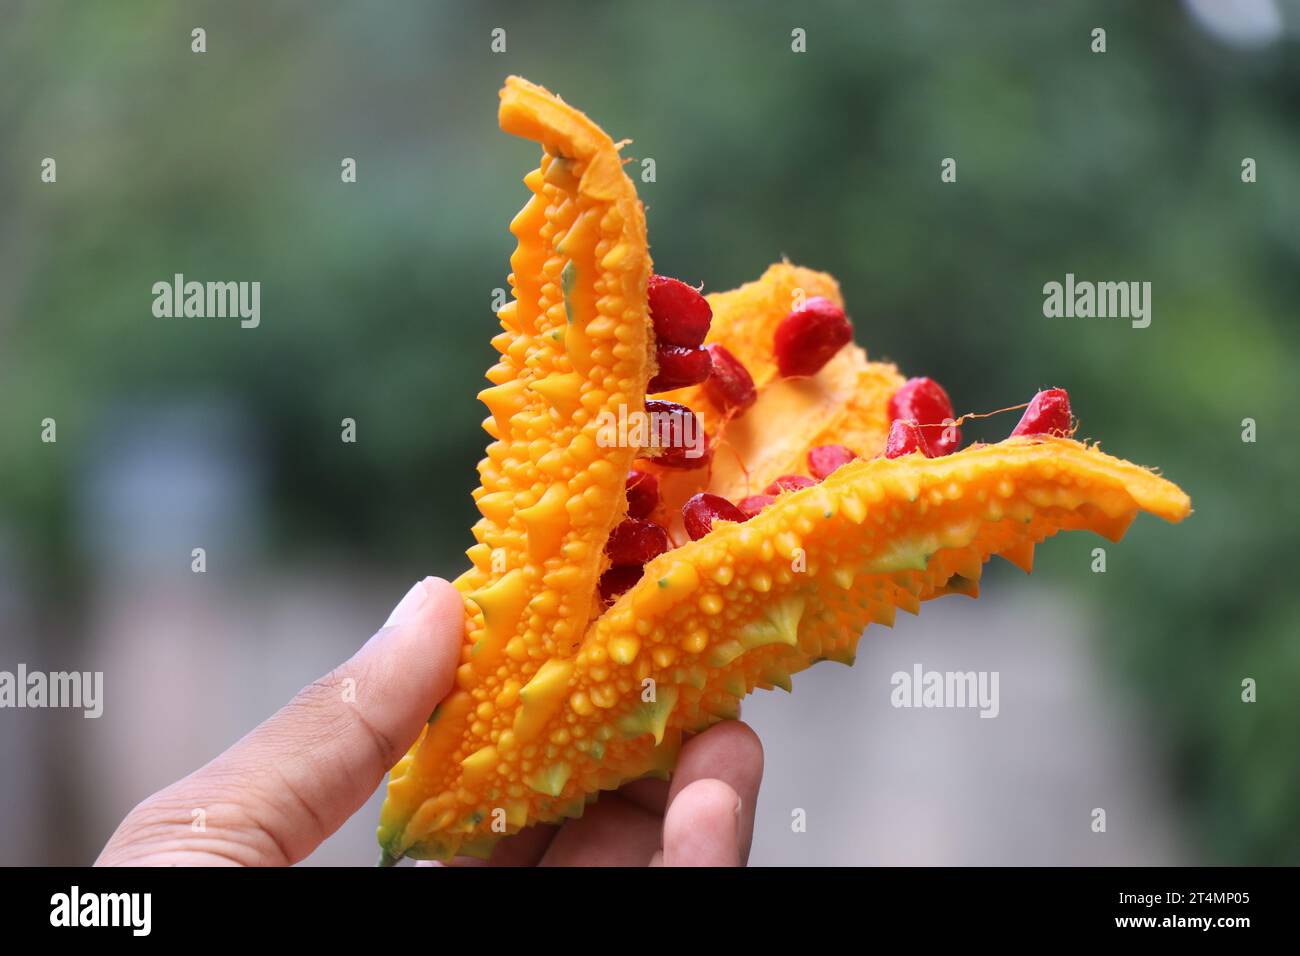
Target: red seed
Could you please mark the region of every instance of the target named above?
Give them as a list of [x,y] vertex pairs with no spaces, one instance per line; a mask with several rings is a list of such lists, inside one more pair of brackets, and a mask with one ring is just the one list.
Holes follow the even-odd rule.
[[626,483],[626,493],[628,505],[628,517],[636,519],[648,518],[659,504],[659,480],[654,474],[634,469],[629,471]]
[[655,393],[699,384],[709,379],[712,366],[709,352],[704,349],[667,345],[659,345],[656,350],[657,372],[647,385],[647,393]]
[[758,394],[751,375],[742,363],[728,350],[719,343],[705,346],[712,359],[712,373],[703,385],[710,401],[723,413],[740,415],[755,403]]
[[817,480],[823,480],[840,467],[856,459],[857,455],[850,449],[842,445],[832,444],[813,448],[808,452],[807,457],[810,474]]
[[1020,421],[1010,435],[1014,436],[1048,434],[1069,437],[1072,429],[1072,417],[1068,392],[1058,387],[1038,392],[1030,402]]
[[777,499],[771,495],[759,494],[745,497],[736,504],[738,508],[748,521]]
[[656,463],[666,467],[682,469],[693,469],[706,466],[709,462],[712,452],[711,444],[694,412],[679,403],[658,399],[650,399],[645,402],[645,409],[649,418],[651,433],[650,439],[651,447],[659,449],[659,454],[653,459]]
[[916,421],[899,419],[892,422],[886,443],[885,458],[893,459],[919,451],[926,457],[933,457],[925,436]]
[[807,300],[802,307],[791,312],[779,323],[774,336],[774,349],[779,371],[782,376],[807,376],[815,374],[846,344],[852,339],[852,326],[844,311],[828,299],[821,297],[814,297]]
[[766,495],[778,495],[785,491],[794,491],[813,486],[817,483],[813,479],[800,475],[787,474],[780,476],[774,480],[763,490]]
[[739,523],[746,521],[748,517],[735,505],[723,497],[707,493],[698,493],[690,498],[683,507],[682,512],[686,531],[692,540],[697,540],[708,534],[715,520],[733,521]]
[[961,446],[961,428],[948,425],[954,418],[953,406],[945,390],[937,382],[927,377],[917,377],[908,380],[894,395],[889,402],[890,420],[912,420],[923,426],[927,442],[935,458],[953,453]]
[[642,565],[668,550],[669,544],[667,533],[663,527],[645,519],[626,519],[614,528],[605,546],[605,551],[614,566]]
[[598,582],[599,591],[602,601],[610,604],[614,599],[637,583],[643,574],[643,567],[635,565],[609,567],[602,575]]
[[[694,448],[686,447],[676,447],[668,449],[653,461],[664,467],[681,470],[691,470],[705,467],[710,464],[713,453],[713,442],[707,434],[702,434],[702,445]],[[697,458],[689,456],[698,452]]]
[[712,315],[711,309],[707,301],[699,291],[676,279],[652,274],[647,285],[648,303],[658,343],[688,347],[699,347],[708,333]]

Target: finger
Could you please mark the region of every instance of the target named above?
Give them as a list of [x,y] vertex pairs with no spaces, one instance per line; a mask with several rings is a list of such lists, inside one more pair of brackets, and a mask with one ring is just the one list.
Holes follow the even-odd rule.
[[463,599],[447,581],[428,577],[410,590],[380,629],[348,662],[302,690],[288,705],[219,758],[221,775],[247,776],[268,783],[276,795],[267,825],[292,859],[304,857],[363,804],[390,769],[415,740],[436,704],[451,690],[463,636]]
[[662,816],[666,807],[670,784],[666,779],[644,778],[625,784],[616,791],[620,797],[650,812]]
[[759,738],[747,725],[739,721],[726,721],[717,724],[687,741],[683,746],[669,790],[669,813],[679,794],[695,781],[708,778],[723,781],[738,795],[741,803],[739,841],[741,863],[747,862],[752,841],[756,804],[763,771],[763,750]]
[[[568,822],[563,829],[564,837],[547,863],[562,861],[564,865],[589,865],[591,853],[586,844],[605,828],[607,810],[597,810],[617,797],[653,815],[662,816],[670,794],[680,791],[688,782],[708,776],[722,779],[740,794],[747,794],[740,816],[741,861],[747,859],[752,832],[755,805],[763,759],[761,743],[747,725],[729,720],[686,740],[673,783],[650,778],[636,780],[624,785],[614,794],[603,795],[595,807],[589,807],[581,820]],[[454,865],[527,866],[542,862],[557,831],[539,826],[525,829],[518,834],[500,842],[489,860],[457,859]],[[662,865],[662,852],[658,850],[661,832],[650,832],[636,824],[615,838],[631,845],[618,848],[636,863],[644,861],[635,854],[653,841],[652,865]],[[596,826],[581,823],[594,813],[601,814]],[[623,808],[618,808],[613,818],[626,822]]]
[[555,837],[539,863],[544,866],[644,866],[649,857],[660,845],[662,818],[656,813],[651,813],[613,793],[607,793],[587,808],[582,817],[567,822]]
[[663,847],[661,861],[663,866],[739,866],[742,862],[739,836],[741,799],[729,784],[717,779],[697,779],[680,790],[670,802],[663,824]]
[[[564,865],[595,865],[589,844],[603,839],[608,810],[601,809],[616,799],[635,806],[654,817],[663,817],[664,806],[688,784],[703,778],[719,778],[741,796],[740,829],[736,839],[740,861],[748,860],[750,842],[754,828],[754,806],[758,799],[758,785],[763,773],[763,745],[746,724],[728,720],[690,738],[684,743],[671,784],[653,779],[636,780],[601,798],[581,819],[569,822],[555,839],[554,853],[547,852],[546,862],[564,861]],[[650,852],[651,865],[662,865],[663,856],[658,849],[666,837],[658,825],[652,833],[624,818],[623,807],[610,815],[624,829],[608,838],[619,842],[617,865],[642,865]],[[600,814],[594,826],[585,822],[594,814]]]
[[[539,824],[524,829],[498,843],[487,861],[458,856],[448,865],[461,866],[534,866],[541,863],[552,841],[561,830],[568,831],[564,841],[548,864],[553,864],[562,857],[568,862],[559,865],[588,865],[585,860],[575,862],[574,857],[583,842],[593,838],[590,824],[582,827],[579,822],[595,813],[605,815],[607,811],[594,809],[618,798],[661,820],[667,801],[669,783],[664,780],[645,778],[626,784],[613,793],[603,795],[594,806],[589,806],[580,820],[570,821],[563,827]],[[634,823],[636,839],[658,846],[661,825],[657,822],[646,829]],[[628,855],[635,865],[641,863],[638,845],[629,850]],[[622,833],[622,839],[631,838],[632,833]],[[618,816],[622,816],[624,811],[619,807]]]
[[[470,857],[455,857],[448,865],[459,867],[531,867],[539,863],[560,827],[552,824],[534,824],[498,841],[487,861]],[[434,864],[422,860],[417,866]]]
[[[434,707],[451,689],[463,638],[463,599],[447,581],[430,577],[413,586],[384,624],[350,660],[302,690],[290,703],[209,764],[146,802],[158,817],[157,808],[207,807],[206,830],[226,838],[232,832],[259,831],[267,840],[247,846],[239,862],[292,863],[305,857],[365,802],[386,773],[416,739]],[[197,834],[195,840],[182,839],[188,849],[203,851],[203,837]]]

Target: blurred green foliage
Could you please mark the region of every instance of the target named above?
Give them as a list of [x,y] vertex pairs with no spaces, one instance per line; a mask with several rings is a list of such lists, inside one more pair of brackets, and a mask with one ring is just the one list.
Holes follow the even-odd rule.
[[[1087,570],[1094,539],[1060,540],[1040,550],[1041,570],[1107,609],[1115,678],[1129,681],[1153,720],[1151,732],[1196,812],[1205,858],[1214,862],[1300,862],[1300,603],[1292,575],[1297,542],[1295,383],[1300,293],[1300,61],[1293,41],[1239,51],[1204,35],[1176,3],[546,3],[193,3],[124,5],[5,1],[0,46],[0,507],[33,591],[69,594],[82,587],[71,507],[81,444],[108,408],[217,396],[243,407],[269,449],[275,523],[272,562],[322,548],[423,573],[433,561],[453,573],[467,544],[484,411],[473,398],[492,359],[491,290],[505,284],[512,219],[536,151],[495,129],[496,91],[515,71],[560,92],[657,165],[657,182],[641,184],[658,270],[720,290],[753,278],[780,255],[839,276],[861,340],[873,354],[945,382],[960,410],[989,410],[1025,401],[1040,385],[1068,386],[1084,432],[1114,453],[1159,466],[1192,494],[1197,513],[1179,529],[1140,519],[1101,576]],[[192,278],[262,281],[262,327],[245,331],[234,321],[153,319],[150,286],[178,271]],[[1065,276],[1153,283],[1153,324],[1042,317],[1042,285]],[[967,437],[997,439],[1014,423],[1004,415],[972,426]],[[43,417],[58,419],[59,445],[36,441]],[[38,181],[42,157],[58,158],[58,186]],[[359,183],[340,184],[341,157],[358,159]],[[358,444],[338,441],[343,416],[358,420]],[[1240,703],[1241,678],[1259,681],[1259,703]],[[1090,53],[1089,30],[1107,27],[1108,52]],[[941,158],[958,159],[957,184],[939,182]],[[807,29],[808,53],[790,53],[791,27]],[[489,31],[507,28],[507,53],[489,53]],[[208,53],[190,53],[190,29],[207,29]],[[1259,182],[1240,182],[1242,157],[1258,160]],[[1240,441],[1242,418],[1258,421],[1258,443]]]

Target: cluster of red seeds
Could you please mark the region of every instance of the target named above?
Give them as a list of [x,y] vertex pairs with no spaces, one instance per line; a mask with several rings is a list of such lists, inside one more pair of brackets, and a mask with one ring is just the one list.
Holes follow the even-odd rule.
[[[677,279],[656,275],[649,280],[648,299],[655,334],[657,371],[646,388],[652,393],[702,384],[711,403],[727,418],[742,415],[757,401],[757,388],[747,368],[721,344],[704,345],[713,314],[701,292]],[[640,580],[644,565],[670,548],[667,530],[650,519],[660,502],[658,478],[650,472],[633,469],[626,482],[627,517],[611,534],[604,549],[611,565],[598,582],[601,599],[609,603]],[[929,458],[953,454],[961,446],[961,436],[947,392],[933,379],[922,377],[909,379],[889,401],[890,425],[883,457],[891,459],[918,452]],[[785,377],[815,375],[852,337],[852,325],[842,309],[824,297],[813,297],[788,314],[777,327],[772,345],[779,373]],[[692,541],[706,536],[718,520],[744,523],[785,493],[811,487],[860,456],[846,446],[831,444],[810,449],[807,456],[809,476],[788,473],[775,479],[760,493],[734,503],[713,493],[696,493],[681,509],[685,528]],[[674,434],[702,434],[705,453],[689,458],[686,447],[665,449],[654,459],[661,467],[692,469],[708,465],[713,445],[692,410],[678,403],[649,398],[644,410],[656,420],[670,423]],[[1037,393],[1011,435],[1070,434],[1072,422],[1068,394],[1062,389],[1050,389]]]
[[[906,383],[890,401],[891,425],[882,457],[891,459],[918,452],[927,457],[939,457],[953,453],[960,445],[960,430],[954,423],[952,406],[942,387],[929,378],[914,378]],[[683,508],[686,529],[694,541],[710,531],[715,520],[746,521],[774,502],[780,494],[813,486],[859,456],[844,445],[832,444],[814,447],[806,454],[810,477],[796,474],[782,475],[770,483],[761,494],[749,496],[734,504],[719,496],[705,493],[694,495]],[[1029,404],[1020,422],[1011,433],[1012,437],[1044,434],[1068,436],[1071,430],[1071,415],[1068,395],[1064,389],[1049,389],[1038,393]],[[927,438],[926,430],[934,431],[940,425],[938,434]]]
[[[699,290],[671,277],[652,275],[647,286],[648,303],[654,330],[657,371],[646,386],[649,393],[668,391],[709,382],[715,383],[734,378],[736,368],[748,380],[744,367],[719,346],[703,347],[712,319],[711,308]],[[600,596],[607,603],[639,581],[644,564],[669,548],[667,530],[649,519],[659,504],[659,481],[653,473],[634,469],[629,473],[626,486],[628,517],[614,529],[604,548],[611,565],[599,581]],[[686,446],[663,448],[654,461],[663,468],[692,469],[708,466],[713,451],[709,436],[703,433],[698,417],[686,405],[661,399],[647,399],[644,412],[668,434],[703,436],[703,453],[692,456]]]
[[648,284],[648,302],[655,333],[657,372],[647,385],[647,392],[654,393],[672,390],[702,383],[711,375],[711,356],[702,346],[710,326],[712,315],[711,308],[699,291],[676,279],[652,274]]
[[[672,277],[653,275],[646,290],[655,337],[656,372],[646,387],[650,394],[702,384],[709,401],[727,418],[743,415],[757,400],[757,387],[746,366],[721,344],[703,345],[713,319],[710,306],[700,291]],[[644,564],[669,548],[666,529],[649,520],[659,503],[658,479],[648,471],[632,470],[627,481],[628,516],[612,533],[605,547],[611,565],[598,584],[602,598],[608,602],[638,581]],[[774,333],[773,352],[781,376],[805,376],[817,373],[852,337],[852,327],[844,311],[826,298],[814,297],[790,312]],[[748,497],[738,506],[717,495],[698,494],[682,509],[685,527],[692,540],[706,535],[714,520],[744,521],[770,503],[781,492],[815,483],[809,478],[784,476],[767,489],[767,494]],[[651,398],[645,402],[645,412],[672,434],[702,434],[704,453],[690,456],[686,447],[667,447],[654,459],[662,468],[693,469],[708,466],[712,453],[711,439],[703,433],[694,412],[682,404]],[[810,466],[816,475],[838,466],[828,458]],[[847,449],[840,449],[840,464],[854,457]]]

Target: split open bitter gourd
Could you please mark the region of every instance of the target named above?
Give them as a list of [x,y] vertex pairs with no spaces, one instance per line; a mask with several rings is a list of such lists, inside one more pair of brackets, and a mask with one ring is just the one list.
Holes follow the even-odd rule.
[[[933,456],[897,411],[910,381],[848,342],[812,374],[782,375],[781,328],[801,307],[834,315],[844,305],[835,279],[782,261],[740,289],[708,296],[713,318],[703,348],[724,348],[753,379],[753,401],[738,415],[704,382],[659,396],[692,409],[708,438],[709,454],[695,467],[673,466],[659,449],[610,443],[601,422],[647,409],[647,384],[669,360],[658,350],[647,288],[652,276],[644,213],[615,142],[591,120],[542,88],[512,76],[501,93],[500,127],[542,145],[541,165],[523,179],[531,196],[509,227],[519,243],[511,259],[512,300],[497,313],[503,330],[491,342],[500,354],[479,397],[490,413],[483,426],[492,439],[481,462],[471,566],[454,584],[465,598],[465,635],[454,689],[435,710],[414,746],[392,770],[378,833],[383,861],[488,854],[497,840],[532,824],[578,816],[599,793],[643,776],[671,774],[684,735],[737,715],[739,700],[754,689],[791,688],[791,675],[823,659],[851,663],[862,631],[945,593],[976,596],[983,564],[997,554],[1030,571],[1035,544],[1062,530],[1087,529],[1118,541],[1140,509],[1177,523],[1191,511],[1187,495],[1152,472],[1033,423],[1057,406],[1032,407],[1011,438]],[[611,534],[628,522],[625,482],[632,466],[659,479],[657,502],[641,523],[680,543],[635,567],[623,592],[601,596]],[[681,506],[703,492],[732,502],[767,491],[747,521],[726,510],[694,541],[683,533]],[[823,478],[788,482],[813,448],[844,445],[855,458]]]

